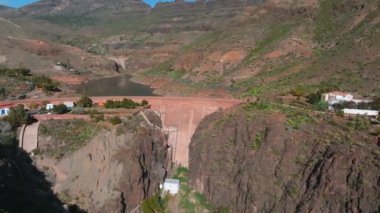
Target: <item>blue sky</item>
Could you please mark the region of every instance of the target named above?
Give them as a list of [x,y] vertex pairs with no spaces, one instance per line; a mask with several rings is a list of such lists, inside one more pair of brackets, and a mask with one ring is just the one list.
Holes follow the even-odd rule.
[[[17,8],[37,1],[38,0],[0,0],[0,4],[3,5],[4,5]],[[171,2],[175,0],[144,0],[146,3],[153,7],[156,3],[160,1],[163,2]]]

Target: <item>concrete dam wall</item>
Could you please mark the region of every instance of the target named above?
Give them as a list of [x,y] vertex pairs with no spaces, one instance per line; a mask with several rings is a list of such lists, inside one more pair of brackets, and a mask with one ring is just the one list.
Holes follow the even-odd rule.
[[[192,137],[197,127],[203,118],[210,114],[219,110],[223,110],[241,103],[241,100],[231,99],[194,98],[188,97],[139,97],[133,96],[129,97],[121,96],[117,96],[113,97],[91,97],[94,103],[104,104],[106,100],[121,100],[124,98],[129,98],[136,102],[140,102],[145,99],[149,102],[151,109],[159,114],[163,122],[165,130],[169,137],[169,141],[168,142],[173,152],[172,161],[177,164],[187,167],[188,163],[189,145]],[[56,98],[40,100],[25,100],[11,101],[7,103],[3,102],[0,104],[7,105],[27,104],[34,102],[40,102],[47,101],[53,104],[59,104],[68,101],[75,101],[79,100],[79,97],[73,97],[71,98]]]

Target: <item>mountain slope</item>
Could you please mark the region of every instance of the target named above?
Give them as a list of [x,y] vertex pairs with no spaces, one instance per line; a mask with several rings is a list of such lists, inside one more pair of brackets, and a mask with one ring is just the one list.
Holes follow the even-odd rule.
[[25,33],[22,28],[18,25],[6,19],[0,17],[0,37],[9,37],[7,36],[16,37],[24,37],[25,35]]
[[328,0],[318,1],[269,1],[260,6],[245,7],[235,16],[229,18],[225,25],[214,30],[200,37],[184,48],[182,52],[154,69],[147,72],[148,76],[158,76],[171,77],[171,72],[180,74],[178,82],[187,82],[191,88],[223,88],[239,96],[257,96],[270,97],[286,94],[295,89],[299,89],[305,94],[326,87],[339,89],[354,92],[367,96],[372,96],[380,93],[376,82],[380,78],[378,61],[380,49],[379,32],[380,26],[379,19],[380,9],[376,1],[367,0],[334,1]]

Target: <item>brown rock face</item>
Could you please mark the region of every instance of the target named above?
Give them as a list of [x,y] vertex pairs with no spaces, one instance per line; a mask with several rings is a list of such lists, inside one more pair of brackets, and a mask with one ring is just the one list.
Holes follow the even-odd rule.
[[[119,125],[113,130],[103,130],[87,144],[74,153],[55,163],[50,163],[46,156],[42,159],[38,160],[37,164],[41,167],[48,167],[55,174],[54,187],[54,191],[60,195],[64,194],[67,202],[72,204],[76,204],[82,208],[89,212],[129,212],[137,207],[144,199],[153,195],[159,191],[159,184],[162,183],[166,175],[168,160],[166,137],[159,128],[150,127],[139,115],[130,120],[124,124]],[[158,116],[151,112],[149,118],[160,121]]]
[[209,116],[201,123],[193,137],[190,146],[190,184],[199,191],[204,193],[207,199],[217,208],[227,208],[232,212],[375,212],[379,210],[380,168],[380,151],[374,142],[373,138],[357,130],[352,131],[342,129],[336,125],[331,125],[324,121],[318,120],[303,124],[297,129],[292,129],[289,121],[295,118],[278,113],[253,112],[240,108],[226,113],[217,112]]

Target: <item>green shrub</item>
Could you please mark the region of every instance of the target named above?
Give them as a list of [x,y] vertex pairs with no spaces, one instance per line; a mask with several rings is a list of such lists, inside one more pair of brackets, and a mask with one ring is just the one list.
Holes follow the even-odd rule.
[[107,100],[104,105],[105,108],[115,108],[115,104],[113,100]]
[[89,97],[85,96],[83,97],[77,102],[76,103],[77,106],[81,107],[88,108],[93,106],[93,102]]
[[265,136],[263,132],[257,132],[254,140],[251,145],[251,148],[254,150],[258,150],[261,146]]
[[110,124],[116,125],[122,123],[122,120],[118,117],[116,116],[111,118],[108,120],[112,123]]
[[53,112],[56,114],[64,114],[68,112],[69,111],[66,105],[62,104],[60,104],[55,106],[54,105]]
[[105,108],[119,108],[134,109],[139,106],[141,105],[137,103],[132,100],[124,98],[122,101],[119,101],[107,100],[104,105]]
[[147,100],[142,100],[141,105],[143,106],[147,106],[149,104]]
[[23,77],[29,76],[31,71],[29,69],[23,68],[9,68],[3,67],[1,68],[0,69],[0,75],[7,75],[9,77],[14,77],[23,79]]
[[96,114],[93,116],[93,120],[96,122],[104,121],[104,114],[102,113],[98,113],[100,114]]
[[29,124],[33,122],[33,118],[28,114],[26,112],[23,105],[20,104],[13,108],[11,108],[9,113],[5,120],[9,122],[12,127],[14,128],[22,126],[24,124]]
[[42,88],[43,90],[47,92],[50,91],[57,91],[58,89],[58,83],[47,77],[43,75],[39,75],[37,76],[32,76],[31,80],[35,86],[39,87],[37,88]]
[[144,200],[141,205],[142,211],[145,213],[150,213],[165,212],[167,205],[168,199],[166,198],[162,198],[157,194],[145,200]]

